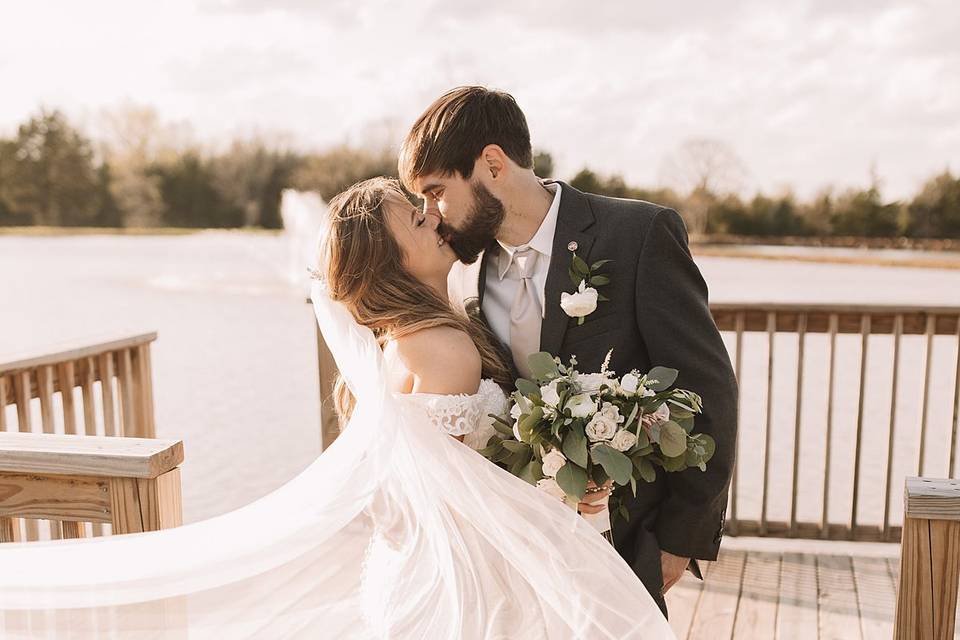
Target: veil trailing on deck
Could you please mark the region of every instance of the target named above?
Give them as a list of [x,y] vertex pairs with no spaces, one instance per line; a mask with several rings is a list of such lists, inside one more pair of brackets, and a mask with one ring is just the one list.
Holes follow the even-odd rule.
[[432,427],[417,406],[386,389],[382,354],[373,334],[315,284],[313,297],[316,315],[332,352],[358,403],[345,432],[314,463],[283,487],[243,508],[214,518],[164,531],[101,538],[0,544],[0,634],[5,638],[42,637],[69,638],[465,638],[673,638],[664,617],[637,578],[606,541],[569,508],[495,466],[468,447]]

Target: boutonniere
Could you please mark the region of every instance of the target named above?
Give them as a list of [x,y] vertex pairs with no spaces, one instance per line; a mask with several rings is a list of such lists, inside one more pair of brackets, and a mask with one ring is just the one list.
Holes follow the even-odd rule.
[[612,260],[601,260],[589,265],[576,254],[575,250],[571,249],[572,261],[569,271],[570,279],[577,288],[574,293],[562,292],[560,304],[565,313],[570,317],[578,319],[578,325],[582,325],[586,316],[594,312],[599,301],[606,301],[610,300],[598,292],[597,288],[609,283],[609,277],[598,272],[600,268]]

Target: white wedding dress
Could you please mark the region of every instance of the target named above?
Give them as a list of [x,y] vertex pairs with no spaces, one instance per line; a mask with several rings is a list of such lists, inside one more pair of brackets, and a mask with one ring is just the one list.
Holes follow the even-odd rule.
[[[318,284],[312,291],[316,313],[326,339],[357,400],[357,408],[342,435],[308,469],[276,491],[232,513],[165,531],[102,538],[0,544],[0,638],[201,638],[462,639],[657,639],[674,637],[664,617],[639,580],[605,540],[569,508],[481,457],[473,448],[482,447],[493,431],[487,413],[504,413],[507,399],[493,381],[483,380],[477,395],[394,394],[386,388],[383,356],[371,332],[357,324],[343,306],[330,300]],[[463,444],[449,435],[464,435]]]

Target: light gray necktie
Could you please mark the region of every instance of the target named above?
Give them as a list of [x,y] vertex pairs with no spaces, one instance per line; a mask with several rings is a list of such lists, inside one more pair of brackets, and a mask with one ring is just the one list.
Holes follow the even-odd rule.
[[530,371],[527,361],[529,355],[539,350],[542,310],[535,288],[533,277],[539,253],[534,249],[528,247],[514,252],[512,260],[513,264],[509,270],[510,277],[520,280],[510,311],[510,345],[513,358],[518,370],[523,377],[530,377]]

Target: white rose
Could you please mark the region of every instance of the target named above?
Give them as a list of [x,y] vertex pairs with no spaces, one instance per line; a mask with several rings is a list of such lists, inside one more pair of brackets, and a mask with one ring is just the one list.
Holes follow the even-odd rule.
[[586,281],[582,280],[576,293],[563,292],[561,295],[561,307],[568,316],[579,318],[589,315],[597,308],[598,292],[594,288],[586,286]]
[[553,380],[547,385],[542,386],[540,389],[543,402],[548,405],[555,407],[559,404],[560,400],[559,394],[557,390],[557,386],[558,380]]
[[639,377],[632,373],[628,373],[621,378],[620,385],[621,391],[626,395],[631,395],[637,392],[639,384]]
[[542,458],[542,470],[543,474],[550,477],[554,477],[565,464],[567,460],[559,450],[553,449]]
[[560,487],[554,478],[544,478],[537,482],[537,488],[543,491],[557,499],[563,501],[565,497],[565,492]]
[[596,409],[596,403],[590,395],[586,393],[582,393],[573,396],[566,401],[565,408],[570,409],[572,418],[584,418],[590,416]]
[[619,451],[624,452],[633,447],[637,442],[637,436],[631,432],[625,429],[624,429],[617,432],[610,443],[611,446]]
[[594,392],[599,390],[603,384],[607,381],[607,377],[603,374],[597,373],[591,374],[581,374],[576,377],[576,381],[580,385],[583,392]]
[[588,438],[591,442],[604,441],[609,440],[614,437],[617,429],[617,424],[604,417],[601,413],[596,413],[587,425],[585,431]]
[[620,424],[624,422],[625,418],[620,413],[618,407],[608,402],[604,402],[602,408],[593,417],[586,427],[586,433],[590,441],[607,440],[613,438]]
[[513,425],[513,432],[514,436],[518,441],[522,441],[522,440],[519,429],[519,420],[515,420],[514,424]]
[[644,414],[642,417],[643,424],[648,426],[652,424],[657,424],[665,422],[670,419],[670,413],[669,408],[665,402],[655,412],[648,414]]

